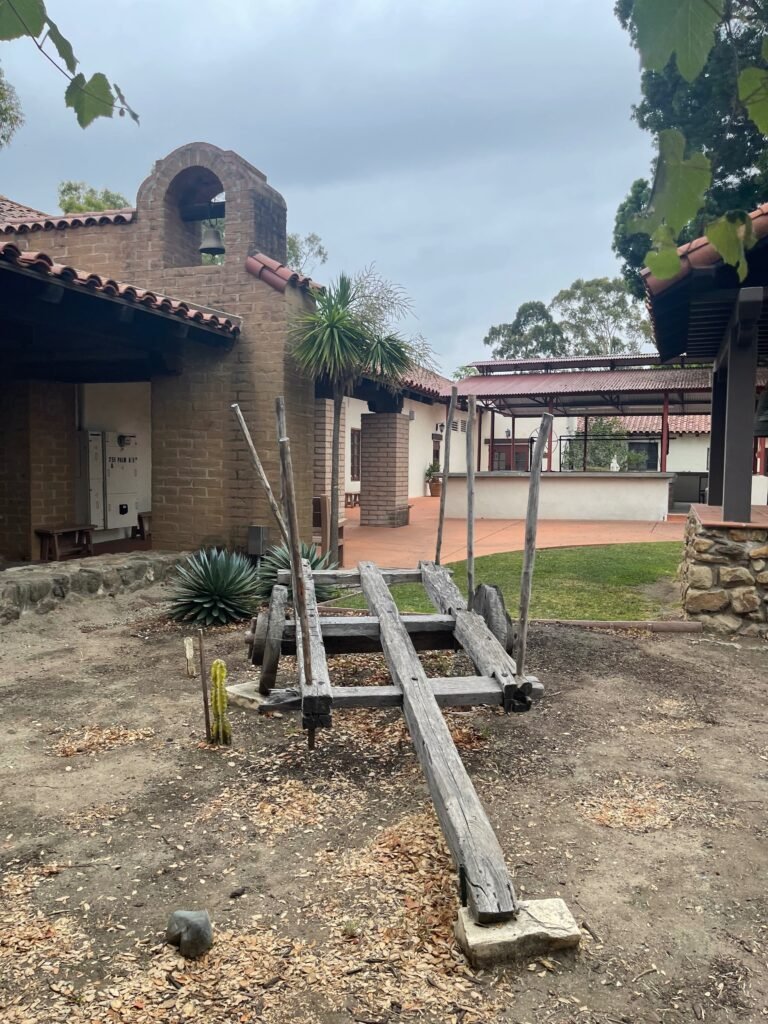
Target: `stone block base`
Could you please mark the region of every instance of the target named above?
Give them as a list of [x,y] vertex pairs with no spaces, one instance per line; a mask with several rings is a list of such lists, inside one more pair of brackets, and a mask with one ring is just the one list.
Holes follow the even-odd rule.
[[481,926],[474,922],[467,908],[460,909],[455,931],[457,940],[471,964],[479,968],[492,966],[513,960],[532,957],[558,950],[577,948],[582,933],[564,901],[559,898],[523,901],[516,920]]
[[692,508],[686,525],[684,558],[680,570],[683,605],[686,618],[701,621],[705,629],[720,633],[759,637],[768,635],[768,529],[758,527],[730,526],[725,524],[703,525],[696,511]]

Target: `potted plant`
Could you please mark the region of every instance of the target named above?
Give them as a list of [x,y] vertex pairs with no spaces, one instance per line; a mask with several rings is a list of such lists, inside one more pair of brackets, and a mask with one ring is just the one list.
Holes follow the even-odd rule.
[[441,469],[438,462],[434,460],[427,468],[425,472],[425,480],[429,488],[430,496],[437,497],[441,495],[442,488]]

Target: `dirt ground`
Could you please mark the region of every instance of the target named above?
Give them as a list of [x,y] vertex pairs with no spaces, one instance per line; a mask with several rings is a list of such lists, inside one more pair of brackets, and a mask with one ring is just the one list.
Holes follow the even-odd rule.
[[[448,712],[449,725],[496,829],[522,897],[563,896],[584,930],[581,950],[494,971],[472,972],[453,943],[457,882],[398,712],[339,711],[311,755],[296,718],[231,709],[235,748],[221,751],[204,746],[198,680],[184,676],[182,631],[163,622],[163,587],[142,593],[72,604],[45,616],[31,614],[0,631],[2,731],[0,758],[0,1020],[5,1024],[63,1022],[299,1022],[381,1024],[399,1021],[615,1024],[619,1022],[756,1021],[768,1018],[768,866],[765,803],[768,786],[768,646],[546,627],[531,635],[530,667],[545,683],[547,695],[528,715],[506,717],[492,709]],[[186,962],[161,941],[169,911],[208,908],[217,932],[213,950],[198,962]],[[247,675],[242,629],[207,632],[207,653],[225,658],[235,679]],[[386,677],[380,658],[345,658],[331,664],[339,680],[380,682]],[[451,653],[424,656],[430,674],[466,674],[470,668]]]

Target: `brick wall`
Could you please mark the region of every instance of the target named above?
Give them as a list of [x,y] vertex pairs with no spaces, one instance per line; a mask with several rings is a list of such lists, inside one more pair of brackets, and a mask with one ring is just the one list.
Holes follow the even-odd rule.
[[[38,526],[73,523],[75,519],[75,483],[77,450],[76,421],[76,385],[42,381],[29,382],[29,469],[31,530]],[[36,556],[36,539],[31,540],[31,549]]]
[[361,525],[399,527],[408,524],[408,484],[409,418],[399,413],[368,413],[361,416],[361,482],[360,493]]
[[28,558],[31,526],[30,512],[29,463],[29,387],[26,382],[4,381],[0,383],[0,493],[2,500],[0,507],[0,562],[3,558],[12,561]]

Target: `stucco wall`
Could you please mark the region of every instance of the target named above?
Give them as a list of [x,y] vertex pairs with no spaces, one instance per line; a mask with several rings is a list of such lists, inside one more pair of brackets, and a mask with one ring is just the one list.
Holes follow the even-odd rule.
[[[543,519],[568,520],[600,520],[661,521],[667,518],[670,475],[637,473],[546,473],[542,475],[539,516]],[[525,519],[530,475],[526,473],[511,473],[499,472],[479,475],[475,478],[475,506],[477,519]],[[450,518],[464,518],[466,514],[466,478],[464,474],[454,474],[449,479],[445,514]]]
[[698,471],[707,472],[707,455],[709,447],[709,435],[684,435],[677,437],[670,438],[667,462],[667,471],[672,472]]

